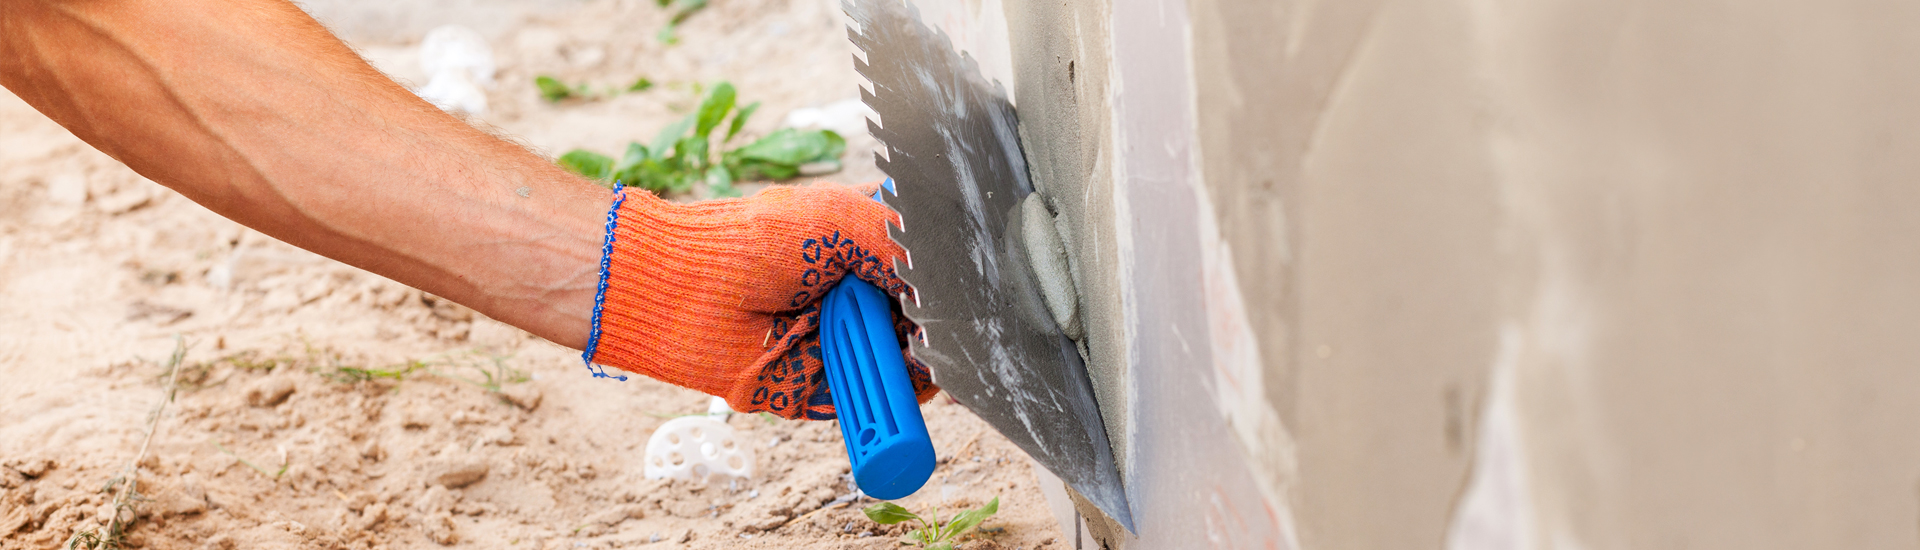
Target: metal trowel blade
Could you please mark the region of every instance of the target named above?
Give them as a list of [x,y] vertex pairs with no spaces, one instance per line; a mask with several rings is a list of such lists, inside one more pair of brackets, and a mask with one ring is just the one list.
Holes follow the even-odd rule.
[[923,329],[923,338],[913,343],[912,354],[932,369],[936,383],[1129,531],[1134,528],[1126,496],[1082,356],[1049,315],[1020,245],[1020,202],[1034,191],[1019,138],[1015,110],[1000,85],[986,82],[972,58],[955,52],[947,36],[921,23],[916,9],[900,0],[849,0],[843,4],[851,20],[849,36],[866,57],[854,62],[873,87],[862,98],[880,117],[868,127],[886,148],[877,165],[896,181],[896,195],[885,200],[901,214],[904,229],[895,229],[892,237],[908,251],[908,265],[895,267],[916,292],[916,303],[904,304],[904,313]]

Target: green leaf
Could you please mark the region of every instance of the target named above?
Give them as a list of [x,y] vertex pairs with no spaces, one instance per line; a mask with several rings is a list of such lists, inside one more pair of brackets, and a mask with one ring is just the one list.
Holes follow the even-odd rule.
[[668,151],[687,131],[694,124],[694,117],[690,115],[662,129],[649,149],[654,158],[661,158],[668,155]]
[[820,130],[819,132],[827,143],[825,150],[819,155],[808,162],[815,162],[829,160],[837,160],[845,153],[846,147],[846,140],[841,136],[835,132],[828,130]]
[[734,87],[728,82],[723,81],[719,83],[709,92],[697,111],[698,120],[694,131],[694,135],[703,139],[707,138],[713,129],[719,125],[735,105],[736,95]]
[[665,191],[669,193],[685,193],[691,191],[695,185],[700,183],[704,180],[701,174],[691,170],[682,169],[674,171],[667,176],[666,187]]
[[613,163],[612,159],[599,153],[583,149],[575,149],[561,156],[555,161],[560,166],[578,174],[592,179],[603,180],[608,177],[610,168]]
[[771,180],[782,180],[789,179],[799,176],[798,166],[774,163],[765,161],[739,158],[735,156],[729,156],[726,164],[737,179],[754,180],[762,179]]
[[651,80],[645,77],[640,77],[632,84],[627,89],[628,92],[641,92],[650,89],[654,84]]
[[749,118],[757,109],[761,103],[757,101],[738,110],[734,116],[727,133],[722,143],[730,142],[743,128]]
[[885,525],[897,524],[908,520],[919,521],[919,517],[900,506],[889,502],[881,502],[863,509],[864,514],[874,522]]
[[672,24],[668,24],[660,29],[656,35],[657,40],[665,44],[671,45],[675,45],[679,43],[679,39],[676,33],[676,25]]
[[683,167],[691,171],[702,171],[708,166],[708,158],[709,142],[703,137],[694,137],[690,136],[682,139],[676,143],[674,157]]
[[670,19],[670,23],[676,25],[683,22],[694,13],[708,6],[708,0],[674,0],[675,12]]
[[539,88],[542,98],[549,102],[557,102],[574,96],[574,90],[570,88],[551,76],[540,75],[535,78],[535,84]]
[[720,164],[706,170],[706,182],[713,197],[718,198],[728,198],[741,196],[740,192],[732,185],[734,180],[728,169]]
[[629,186],[639,185],[639,177],[637,170],[641,164],[649,160],[649,154],[645,146],[637,142],[630,142],[626,151],[619,161],[613,164],[609,176],[613,180]]
[[736,150],[739,157],[744,160],[756,160],[779,164],[795,166],[820,159],[830,154],[837,158],[837,151],[844,151],[845,144],[843,139],[829,131],[801,131],[786,127]]
[[616,171],[622,171],[637,165],[651,158],[650,152],[643,144],[636,142],[630,142],[626,151],[614,169]]
[[953,544],[949,542],[944,541],[938,542],[925,546],[923,550],[953,550],[954,548]]
[[659,193],[665,193],[671,191],[677,178],[677,173],[658,160],[650,159],[637,166],[631,171],[633,182],[629,185],[635,185],[652,192]]
[[989,504],[983,507],[964,511],[951,520],[943,529],[943,533],[938,537],[942,540],[952,539],[973,528],[989,517],[997,513],[998,503],[997,495]]

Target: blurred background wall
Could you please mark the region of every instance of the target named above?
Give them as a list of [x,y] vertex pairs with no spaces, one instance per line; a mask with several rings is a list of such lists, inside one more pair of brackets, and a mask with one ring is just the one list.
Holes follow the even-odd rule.
[[[1229,268],[1238,303],[1207,302],[1209,327],[1210,357],[1215,373],[1139,351],[1178,338],[1163,330],[1128,332],[1134,352],[1104,373],[1129,412],[1108,428],[1126,434],[1136,500],[1180,499],[1136,470],[1143,454],[1178,441],[1147,435],[1170,411],[1146,404],[1141,381],[1177,371],[1205,388],[1251,469],[1283,508],[1274,545],[1308,548],[1916,548],[1920,537],[1920,244],[1920,102],[1920,4],[1883,2],[1572,1],[1568,2],[1191,0],[1052,3],[1008,0],[1022,120],[1117,113],[1084,121],[1073,135],[1028,137],[1030,156],[1047,158],[1049,143],[1103,141],[1082,177],[1112,178],[1118,191],[1156,185],[1205,204],[1189,220],[1204,230],[1185,243],[1217,258],[1168,271],[1216,281]],[[1021,20],[1078,12],[1110,35],[1094,41],[1021,38]],[[1080,55],[1077,74],[1073,101],[1041,101],[1031,77]],[[1164,114],[1188,123],[1188,141],[1127,122]],[[1256,342],[1257,393],[1245,387],[1245,368],[1236,333]],[[1204,505],[1185,512],[1202,540],[1221,545]],[[1139,86],[1129,75],[1187,76],[1183,90]],[[1187,161],[1191,177],[1153,179],[1143,165],[1176,166]],[[1163,114],[1128,110],[1142,95],[1167,99]],[[1135,222],[1155,216],[1136,202],[1120,215]],[[1171,69],[1154,51],[1176,51],[1187,65]],[[1206,493],[1205,474],[1185,474],[1193,492]],[[1190,450],[1196,469],[1216,460]],[[1090,28],[1053,25],[1064,35]]]

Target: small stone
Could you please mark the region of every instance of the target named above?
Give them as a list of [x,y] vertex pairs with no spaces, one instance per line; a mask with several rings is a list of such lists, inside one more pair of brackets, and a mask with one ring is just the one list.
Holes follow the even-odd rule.
[[42,457],[33,457],[31,458],[21,459],[9,465],[11,468],[28,478],[37,478],[45,474],[56,467],[57,465],[53,460]]
[[484,431],[479,438],[479,442],[499,446],[511,446],[517,444],[517,439],[513,431],[509,428],[505,426],[495,426]]
[[764,531],[769,531],[779,527],[787,523],[789,518],[783,515],[768,515],[748,522],[741,526],[741,530],[747,533],[756,533]]
[[30,515],[27,507],[16,507],[6,514],[0,515],[0,537],[5,537],[11,535],[27,524],[34,517]]
[[388,519],[389,510],[387,504],[377,502],[366,506],[360,515],[357,527],[362,531],[371,530]]
[[450,514],[444,512],[440,512],[425,519],[423,529],[428,537],[438,544],[445,546],[457,543],[459,539],[456,529],[456,525]]
[[631,519],[643,519],[645,515],[643,506],[636,504],[627,504],[612,507],[594,515],[587,522],[611,527],[618,525],[622,522]]
[[47,198],[50,202],[64,206],[79,206],[84,204],[88,198],[87,178],[83,175],[75,173],[62,173],[46,181],[47,193]]
[[27,482],[27,478],[22,474],[12,468],[4,467],[0,467],[0,489],[9,489],[21,486]]
[[153,199],[152,194],[145,188],[124,191],[106,196],[98,201],[100,209],[109,214],[115,215],[131,211],[148,205]]
[[254,382],[247,387],[246,394],[246,399],[249,404],[256,407],[272,407],[284,402],[293,394],[296,388],[294,383],[291,379],[283,377],[271,377]]
[[436,463],[431,471],[430,478],[434,483],[453,489],[465,487],[484,479],[488,473],[489,467],[485,461],[463,458],[446,460]]
[[441,412],[422,404],[418,404],[407,407],[402,413],[402,427],[406,429],[424,429],[433,426],[438,418],[442,416]]
[[428,306],[433,316],[443,320],[455,322],[468,322],[473,320],[474,312],[470,309],[443,298],[423,294],[421,299],[423,304]]
[[504,386],[500,393],[508,402],[524,410],[532,411],[538,408],[542,401],[543,395],[539,389],[525,384],[517,384]]
[[447,508],[452,497],[445,486],[435,486],[428,489],[415,503],[415,509],[422,513],[433,514]]
[[150,505],[141,511],[154,514],[162,517],[171,517],[195,515],[205,512],[207,508],[207,503],[204,492],[194,485],[189,485],[162,491],[153,497]]

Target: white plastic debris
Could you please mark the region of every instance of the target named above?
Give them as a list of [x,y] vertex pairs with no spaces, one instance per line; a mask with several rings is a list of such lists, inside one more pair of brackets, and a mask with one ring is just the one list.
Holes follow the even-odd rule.
[[422,40],[420,60],[423,70],[429,75],[447,71],[465,71],[471,81],[478,85],[492,87],[496,69],[491,50],[486,41],[477,31],[458,25],[445,25],[429,31]]
[[867,119],[871,118],[878,121],[879,116],[859,99],[846,99],[820,107],[801,108],[789,112],[783,120],[783,126],[801,129],[829,129],[844,136],[861,135],[867,133]]
[[732,427],[715,418],[702,415],[676,418],[667,422],[654,432],[647,443],[645,454],[645,476],[649,479],[660,479],[664,478],[705,481],[715,477],[752,478],[755,459],[749,446],[742,444]]
[[727,420],[734,412],[724,398],[715,396],[711,398],[708,410],[707,415],[711,417],[715,417],[723,421]]
[[422,69],[429,75],[428,84],[414,91],[417,95],[445,111],[482,115],[487,111],[487,99],[483,87],[492,87],[496,67],[491,51],[484,38],[476,31],[457,25],[445,25],[429,31],[421,43],[420,60]]
[[460,71],[436,73],[427,85],[416,90],[416,94],[444,111],[453,112],[462,112],[473,115],[484,115],[488,109],[488,103],[484,91],[467,79],[464,72]]

